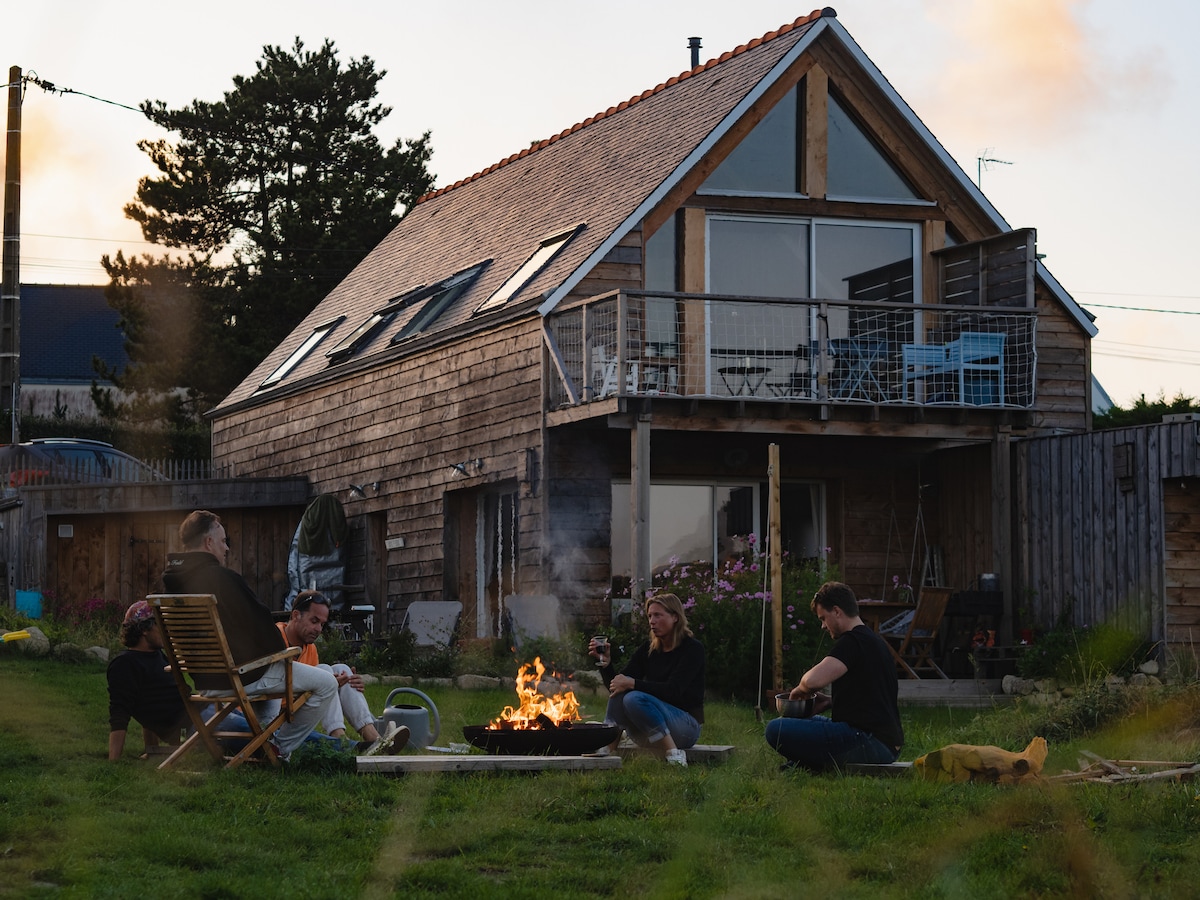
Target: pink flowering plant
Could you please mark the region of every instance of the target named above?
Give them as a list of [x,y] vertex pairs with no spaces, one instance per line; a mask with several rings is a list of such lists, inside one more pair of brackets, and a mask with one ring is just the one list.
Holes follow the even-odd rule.
[[[684,604],[693,633],[706,647],[706,687],[720,696],[759,697],[759,659],[763,653],[763,688],[769,687],[773,669],[773,616],[767,556],[762,554],[753,534],[744,539],[745,552],[722,561],[716,572],[708,562],[685,563],[673,558],[667,567],[654,575],[649,593],[667,592],[676,594]],[[820,624],[810,610],[811,597],[823,582],[837,578],[835,568],[815,559],[799,560],[784,552],[782,562],[783,676],[789,687],[829,649],[827,637],[823,651]],[[764,602],[766,618],[765,647],[763,625]]]
[[55,643],[64,640],[68,634],[78,634],[102,643],[115,640],[127,607],[120,600],[95,596],[87,597],[59,597],[54,591],[45,591],[42,599],[43,625],[51,630],[47,636]]

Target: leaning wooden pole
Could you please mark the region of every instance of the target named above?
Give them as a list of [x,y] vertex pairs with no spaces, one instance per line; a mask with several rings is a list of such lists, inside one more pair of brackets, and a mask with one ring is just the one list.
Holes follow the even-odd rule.
[[773,627],[773,687],[776,692],[783,691],[783,637],[782,596],[780,486],[780,462],[779,445],[772,443],[769,447],[769,515],[768,530],[769,563],[771,576],[771,611]]

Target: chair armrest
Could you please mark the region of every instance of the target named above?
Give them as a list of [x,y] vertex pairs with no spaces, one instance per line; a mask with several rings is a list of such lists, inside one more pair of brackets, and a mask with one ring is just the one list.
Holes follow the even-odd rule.
[[249,671],[254,669],[266,667],[278,661],[297,658],[302,652],[301,648],[297,647],[290,647],[269,655],[250,661],[239,666],[236,670],[239,674],[244,674]]

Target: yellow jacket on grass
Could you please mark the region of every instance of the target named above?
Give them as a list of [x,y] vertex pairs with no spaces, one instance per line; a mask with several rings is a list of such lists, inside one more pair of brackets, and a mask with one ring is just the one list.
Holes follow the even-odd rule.
[[1048,752],[1046,740],[1036,736],[1025,749],[1019,753],[1004,750],[998,747],[957,744],[948,745],[916,759],[913,765],[917,773],[928,780],[947,782],[982,781],[993,783],[1014,784],[1036,779],[1040,774]]

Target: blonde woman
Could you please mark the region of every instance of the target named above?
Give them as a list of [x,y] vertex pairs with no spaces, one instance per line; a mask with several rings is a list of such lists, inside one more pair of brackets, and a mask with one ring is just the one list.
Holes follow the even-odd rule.
[[620,674],[616,673],[611,660],[611,644],[598,648],[594,640],[589,645],[589,654],[601,661],[600,671],[610,694],[605,720],[622,727],[636,743],[653,749],[670,764],[687,766],[685,749],[696,745],[703,719],[705,652],[702,644],[692,636],[682,603],[675,594],[663,593],[646,600],[646,613],[651,634],[650,640],[640,645]]

